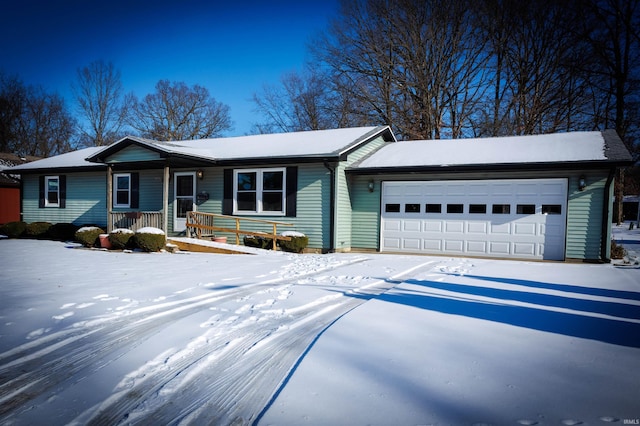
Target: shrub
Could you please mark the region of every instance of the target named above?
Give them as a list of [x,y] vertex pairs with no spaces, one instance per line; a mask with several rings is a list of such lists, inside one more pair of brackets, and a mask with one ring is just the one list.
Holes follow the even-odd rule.
[[80,228],[75,234],[75,239],[82,244],[87,247],[94,247],[99,245],[98,241],[99,235],[104,233],[105,231],[99,227],[91,226]]
[[25,230],[24,235],[29,238],[43,239],[43,238],[47,237],[47,231],[51,228],[52,224],[48,222],[33,222],[26,225],[26,229]]
[[623,259],[626,255],[627,253],[623,246],[617,244],[615,240],[611,240],[611,258],[614,259]]
[[114,229],[109,234],[109,240],[111,244],[113,249],[119,250],[124,249],[130,246],[131,240],[135,233],[134,231],[127,229]]
[[72,240],[75,238],[75,234],[80,227],[76,225],[69,223],[56,223],[51,226],[48,231],[48,237],[53,240],[62,241]]
[[243,238],[243,242],[245,246],[263,249],[267,249],[268,250],[273,248],[273,239],[265,237],[249,235]]
[[166,238],[164,232],[158,228],[146,227],[138,230],[132,238],[136,246],[142,250],[148,252],[155,252],[164,249],[166,242]]
[[18,238],[23,235],[26,229],[27,223],[20,221],[16,221],[12,222],[8,222],[0,227],[0,234],[5,235],[10,238]]
[[286,236],[292,238],[288,241],[284,240],[278,240],[278,244],[282,251],[297,253],[302,253],[307,246],[309,241],[307,236],[301,233],[293,231],[289,231],[281,234],[282,236]]

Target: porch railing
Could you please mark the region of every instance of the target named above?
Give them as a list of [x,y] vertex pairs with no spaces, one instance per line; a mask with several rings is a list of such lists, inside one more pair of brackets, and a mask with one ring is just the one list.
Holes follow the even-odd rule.
[[130,229],[134,231],[144,227],[153,227],[163,229],[163,213],[155,211],[137,211],[133,212],[109,212],[109,220],[110,230],[121,228]]
[[[277,230],[277,226],[294,226],[293,224],[281,222],[256,219],[192,211],[187,213],[187,220],[186,224],[188,237],[195,236],[200,239],[203,235],[203,231],[216,231],[235,234],[235,244],[240,245],[240,235],[248,235],[259,236],[272,239],[273,243],[273,249],[276,250],[276,240],[291,241],[290,237],[278,235]],[[271,233],[263,231],[251,229],[252,230],[241,229],[241,222],[246,222],[251,223],[258,227],[264,226],[271,229]],[[232,228],[225,224],[236,225]]]

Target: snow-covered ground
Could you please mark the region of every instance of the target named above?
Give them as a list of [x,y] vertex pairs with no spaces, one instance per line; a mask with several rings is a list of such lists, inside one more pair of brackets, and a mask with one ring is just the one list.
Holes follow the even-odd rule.
[[[52,241],[0,240],[0,424],[129,424],[398,425],[433,424],[478,425],[628,424],[640,420],[640,268],[605,265],[369,254],[298,255],[268,252],[258,255],[232,255],[104,252]],[[632,255],[640,253],[640,232],[624,226],[614,228],[614,235]]]

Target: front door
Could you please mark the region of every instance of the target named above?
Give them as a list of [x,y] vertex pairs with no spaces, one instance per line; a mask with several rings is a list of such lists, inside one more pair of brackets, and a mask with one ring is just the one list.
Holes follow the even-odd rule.
[[187,212],[195,210],[196,185],[195,172],[176,172],[174,175],[174,224],[173,228],[174,232],[181,232],[186,230],[186,224]]

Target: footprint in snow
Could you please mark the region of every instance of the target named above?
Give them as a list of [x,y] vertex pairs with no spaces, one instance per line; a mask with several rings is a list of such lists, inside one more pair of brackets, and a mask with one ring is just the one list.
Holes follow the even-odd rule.
[[77,306],[78,309],[84,309],[91,306],[95,304],[90,302],[88,303],[83,303]]
[[562,424],[569,426],[573,426],[582,424],[582,422],[578,420],[572,419],[567,419],[562,421]]
[[600,420],[604,422],[611,423],[618,422],[619,420],[618,418],[611,416],[602,416],[604,417],[600,417]]
[[54,319],[58,321],[59,321],[74,315],[74,313],[73,311],[69,311],[60,315],[56,315],[52,317]]
[[61,306],[60,309],[62,310],[70,308],[76,305],[76,303],[72,303],[74,302],[70,303],[67,303]]

